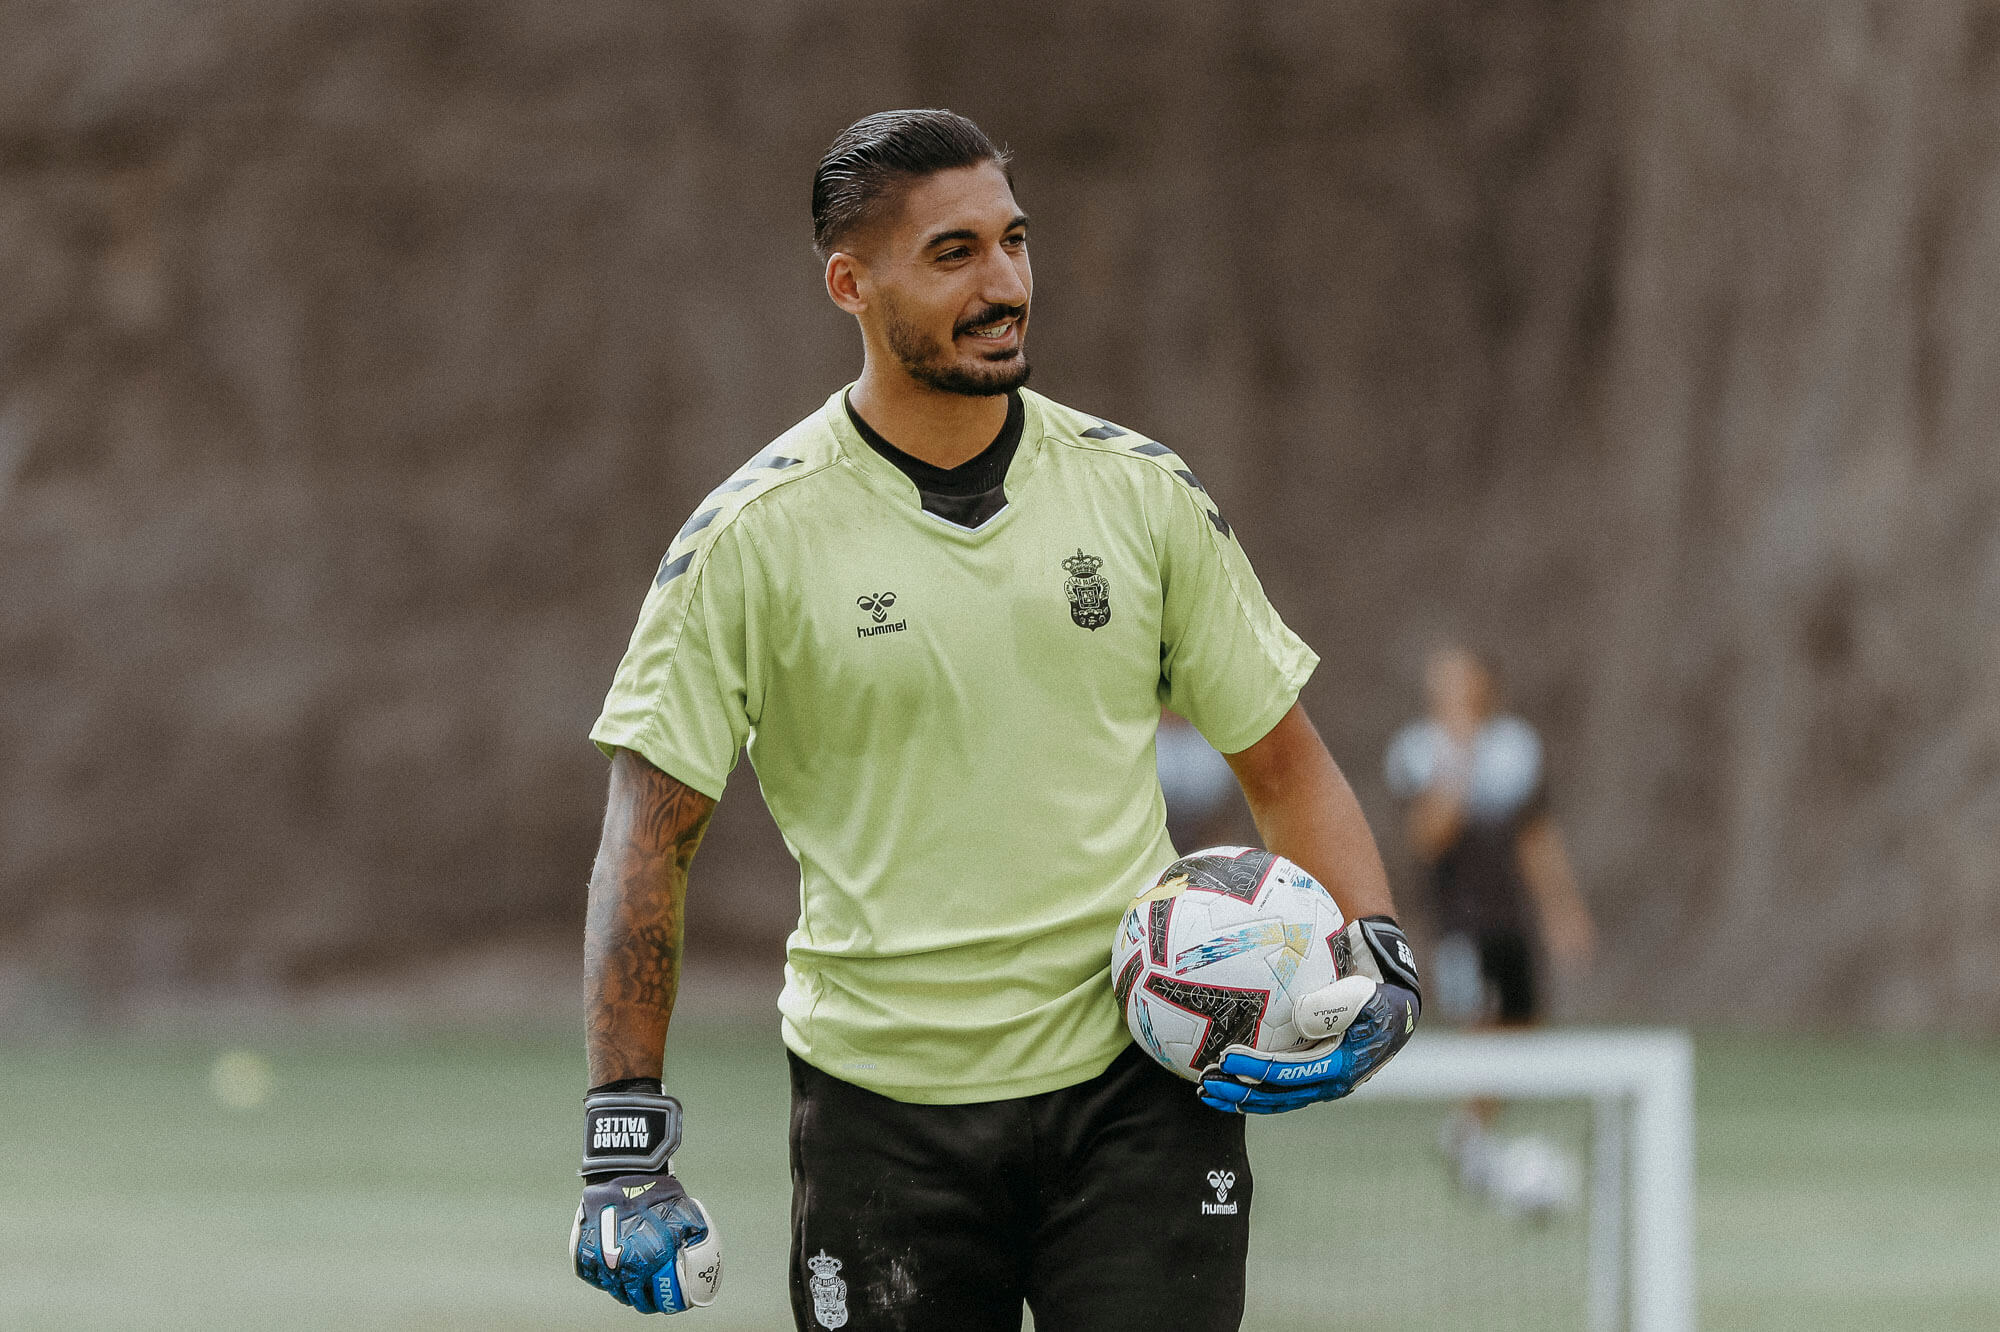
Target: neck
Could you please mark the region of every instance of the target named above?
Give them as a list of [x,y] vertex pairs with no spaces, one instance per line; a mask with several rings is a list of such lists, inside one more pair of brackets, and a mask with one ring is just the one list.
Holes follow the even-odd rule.
[[903,452],[939,468],[950,469],[969,461],[990,446],[1007,421],[1008,395],[971,396],[941,392],[922,385],[899,371],[883,372],[871,356],[850,395],[854,408],[869,425]]

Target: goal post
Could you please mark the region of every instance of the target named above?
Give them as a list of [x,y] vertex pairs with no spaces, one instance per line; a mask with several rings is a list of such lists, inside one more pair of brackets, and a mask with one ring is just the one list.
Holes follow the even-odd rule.
[[1662,1029],[1596,1030],[1422,1034],[1354,1095],[1371,1100],[1459,1101],[1485,1097],[1508,1101],[1587,1100],[1593,1106],[1590,1187],[1588,1322],[1592,1332],[1693,1332],[1695,1325],[1693,1048],[1687,1032]]

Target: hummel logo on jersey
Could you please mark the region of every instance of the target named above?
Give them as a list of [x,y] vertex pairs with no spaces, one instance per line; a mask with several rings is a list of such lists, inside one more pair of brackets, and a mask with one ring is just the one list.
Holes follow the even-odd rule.
[[1238,1204],[1228,1200],[1228,1194],[1236,1182],[1235,1173],[1227,1171],[1209,1171],[1207,1181],[1215,1193],[1215,1202],[1203,1201],[1201,1207],[1203,1215],[1234,1215],[1238,1213]]
[[891,623],[885,623],[890,609],[896,604],[897,598],[893,592],[880,592],[870,595],[863,595],[857,598],[857,604],[861,609],[869,612],[874,623],[870,626],[856,626],[857,638],[864,638],[908,630],[907,618]]

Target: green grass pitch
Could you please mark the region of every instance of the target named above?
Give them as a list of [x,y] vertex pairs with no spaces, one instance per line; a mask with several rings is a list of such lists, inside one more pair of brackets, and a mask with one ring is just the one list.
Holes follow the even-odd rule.
[[[580,1040],[543,1033],[375,1042],[298,1037],[214,1044],[107,1041],[0,1048],[0,1328],[635,1328],[637,1317],[574,1280],[565,1260],[581,1072]],[[2000,1326],[2000,1049],[1990,1045],[1737,1038],[1699,1043],[1699,1259],[1706,1329],[1991,1329]],[[1433,1152],[1439,1110],[1386,1105],[1318,1108],[1253,1126],[1258,1183],[1249,1328],[1557,1327],[1580,1317],[1581,1225],[1562,1221],[1540,1229],[1495,1217],[1455,1197]],[[688,1104],[684,1180],[712,1207],[727,1238],[723,1301],[687,1324],[711,1332],[789,1328],[782,1282],[786,1244],[785,1069],[768,1024],[702,1026],[676,1031],[669,1079]],[[226,1109],[211,1087],[215,1058],[225,1047],[258,1050],[272,1070],[269,1098],[257,1109]],[[1536,1129],[1575,1140],[1581,1112],[1537,1111]]]

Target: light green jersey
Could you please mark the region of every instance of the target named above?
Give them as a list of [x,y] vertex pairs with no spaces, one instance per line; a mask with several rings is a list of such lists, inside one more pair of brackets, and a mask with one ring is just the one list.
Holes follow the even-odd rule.
[[1230,528],[1182,462],[1162,445],[1024,390],[1023,434],[1005,481],[1006,507],[972,531],[922,511],[916,485],[857,435],[838,393],[709,496],[670,545],[592,737],[604,750],[625,746],[693,788],[716,798],[745,744],[769,808],[801,870],[801,905],[780,1002],[785,1042],[803,1059],[838,1077],[905,1102],[957,1103],[1031,1095],[1095,1077],[1129,1041],[1108,978],[1111,933],[1128,900],[1172,860],[1153,745],[1162,705],[1188,718],[1223,753],[1247,749],[1286,713],[1318,660],[1272,609]]

